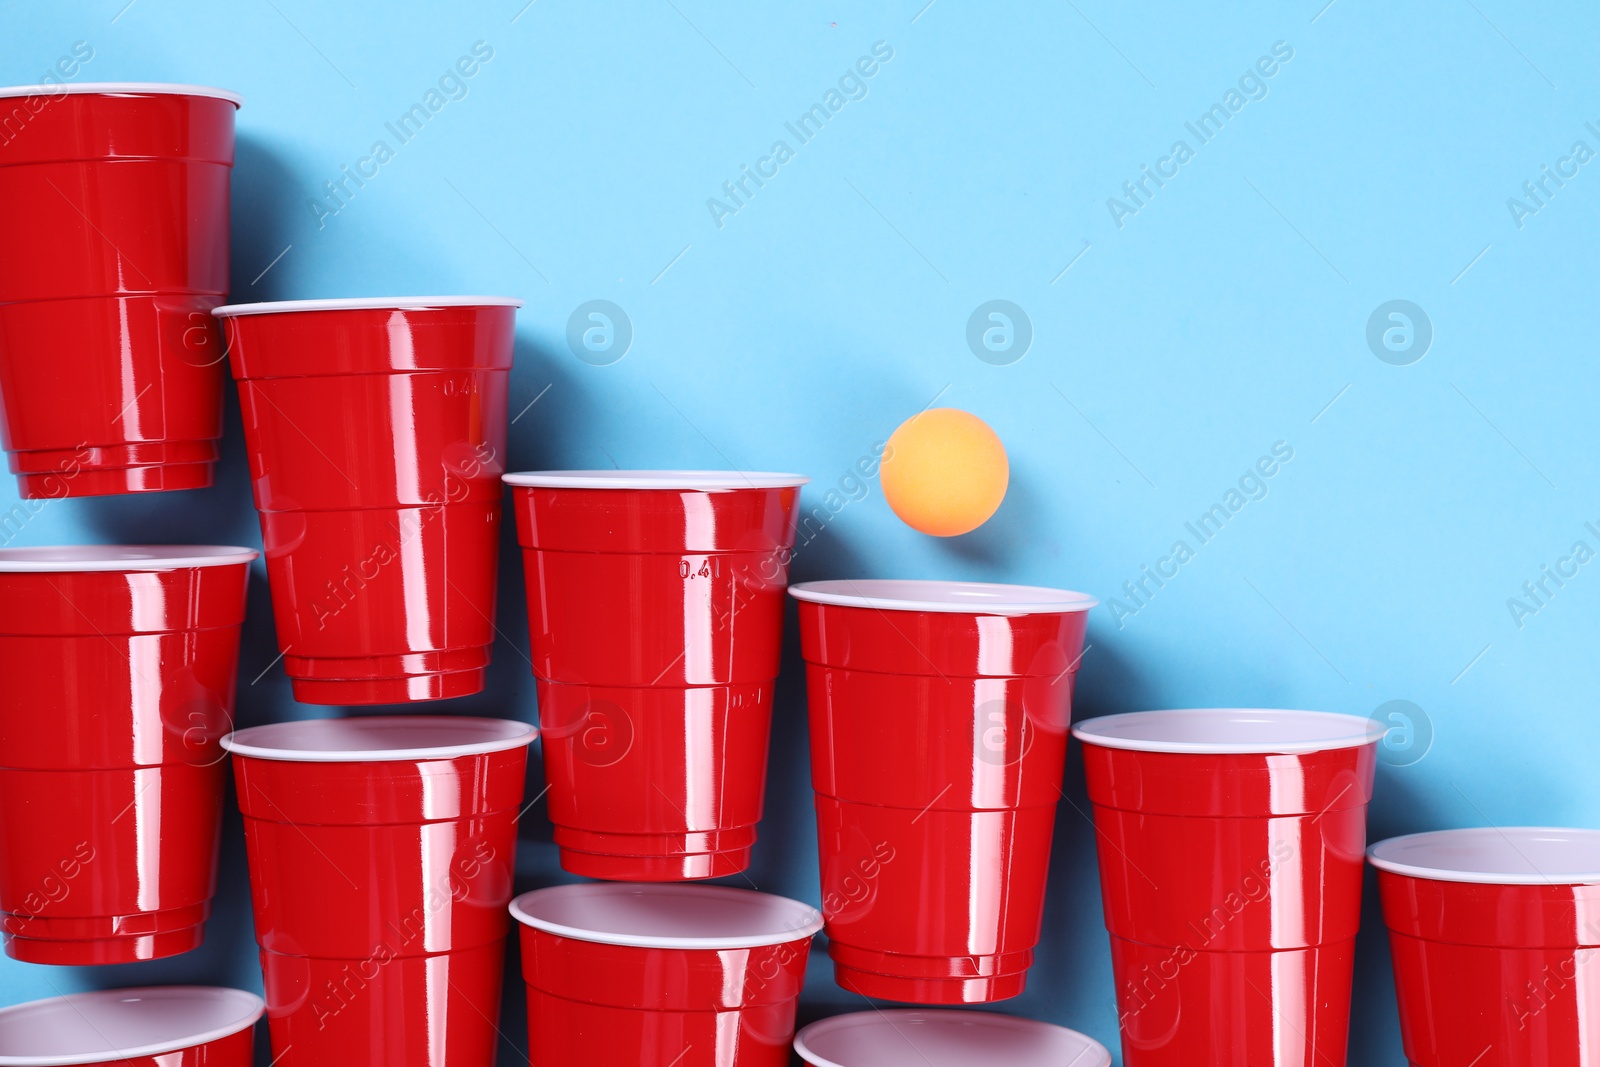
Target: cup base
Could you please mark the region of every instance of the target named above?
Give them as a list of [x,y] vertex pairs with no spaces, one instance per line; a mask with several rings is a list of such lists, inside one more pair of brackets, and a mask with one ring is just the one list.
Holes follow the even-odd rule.
[[108,916],[27,916],[1,912],[6,954],[19,961],[57,965],[90,965],[135,962],[180,954],[198,947],[202,942],[205,922],[210,912],[209,901],[160,911]]
[[474,695],[486,687],[486,669],[490,659],[488,646],[469,646],[461,648],[410,654],[344,658],[284,656],[285,670],[291,680],[294,699],[303,703],[330,705],[358,705],[419,702]]
[[486,670],[480,668],[467,671],[405,676],[395,678],[331,680],[323,679],[291,679],[293,699],[301,703],[324,705],[367,705],[431,701],[473,695],[483,691],[486,686]]
[[1248,1064],[1346,1064],[1355,938],[1304,948],[1199,950],[1190,945],[1167,946],[1147,944],[1111,934],[1110,942],[1124,1061],[1127,1067],[1191,1067],[1194,1063],[1221,1062]]
[[850,935],[848,925],[841,925],[836,914],[830,919],[827,955],[834,960],[834,981],[854,993],[920,1005],[981,1005],[1020,996],[1027,984],[1027,969],[1034,965],[1034,949],[1018,949],[991,955],[963,955],[944,957],[871,949],[839,939]]
[[57,499],[67,497],[86,497],[210,488],[214,483],[214,469],[211,463],[113,469],[96,471],[84,471],[69,480],[58,474],[18,476],[19,492],[24,499]]
[[208,488],[213,485],[218,449],[215,440],[192,441],[148,441],[123,444],[11,453],[11,466],[17,477],[23,499],[52,499]]
[[203,943],[204,925],[198,924],[191,927],[172,931],[94,940],[49,940],[31,937],[6,936],[4,948],[6,956],[22,962],[61,966],[107,965],[139,962],[178,955],[198,948]]
[[556,824],[554,836],[562,869],[579,876],[612,881],[669,882],[692,881],[730,876],[744,872],[749,867],[756,831],[755,825],[684,833],[628,834],[580,829]]
[[1032,962],[1032,951],[1014,952],[996,956],[926,957],[861,948],[831,939],[828,952],[835,965],[835,980],[841,987],[871,997],[910,1003],[952,1005],[986,1003],[1017,997],[1025,990],[1027,970]]
[[670,882],[693,881],[731,876],[747,871],[751,862],[751,849],[744,848],[726,852],[651,856],[606,855],[561,848],[559,852],[560,865],[567,872],[589,878],[612,881],[649,882]]
[[492,1064],[496,1056],[504,954],[504,941],[419,956],[377,954],[355,959],[295,956],[260,950],[267,1024],[278,1067],[430,1067]]
[[872,998],[907,1003],[931,1005],[955,1005],[989,1003],[1018,997],[1025,991],[1026,974],[1020,974],[983,978],[911,978],[891,976],[853,969],[840,964],[835,961],[835,982],[842,988]]

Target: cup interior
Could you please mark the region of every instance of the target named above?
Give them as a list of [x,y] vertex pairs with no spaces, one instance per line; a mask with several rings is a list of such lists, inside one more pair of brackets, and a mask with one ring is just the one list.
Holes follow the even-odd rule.
[[882,1010],[833,1017],[805,1027],[795,1038],[795,1049],[807,1063],[820,1067],[969,1067],[973,1064],[989,1064],[998,1067],[1109,1067],[1112,1061],[1108,1049],[1085,1035],[1051,1024],[994,1013],[947,1010]]
[[239,107],[243,104],[243,97],[231,91],[212,87],[184,84],[127,82],[123,83],[91,82],[23,85],[0,87],[0,98],[77,95],[140,96],[199,96],[220,99]]
[[436,308],[508,306],[519,309],[524,303],[519,297],[474,296],[446,296],[329,298],[248,303],[218,306],[210,313],[218,318],[328,311],[390,310],[424,310]]
[[807,476],[788,473],[700,470],[595,470],[536,471],[507,473],[502,476],[505,483],[514,487],[535,488],[664,490],[673,491],[717,491],[799,487],[810,482]]
[[1527,827],[1484,827],[1428,832],[1388,839],[1371,846],[1368,855],[1374,866],[1392,873],[1429,880],[1508,885],[1600,885],[1600,830]]
[[233,546],[193,545],[76,545],[0,549],[0,573],[162,570],[248,563],[260,556],[257,550]]
[[1082,742],[1108,748],[1150,752],[1202,754],[1295,754],[1357,747],[1382,740],[1386,727],[1369,719],[1327,712],[1269,709],[1187,709],[1130,713],[1087,719],[1075,725],[1072,733]]
[[81,992],[0,1009],[0,1067],[21,1067],[108,1062],[160,1055],[229,1036],[254,1024],[264,1011],[262,998],[242,990],[214,987],[176,986]]
[[823,927],[822,916],[812,907],[787,898],[732,887],[671,884],[585,883],[536,890],[523,894],[511,903],[511,914],[523,924],[560,936],[601,943],[639,947],[680,949],[724,949],[751,948],[809,939]]
[[305,762],[356,762],[443,759],[500,751],[529,745],[538,732],[533,725],[510,720],[434,715],[398,715],[311,719],[277,723],[235,731],[222,738],[222,747],[236,754],[255,758]]
[[789,593],[798,600],[832,606],[861,607],[882,611],[904,611],[1007,615],[1086,612],[1099,602],[1096,598],[1084,593],[1045,587],[957,581],[875,579],[844,579],[802,583],[790,587]]

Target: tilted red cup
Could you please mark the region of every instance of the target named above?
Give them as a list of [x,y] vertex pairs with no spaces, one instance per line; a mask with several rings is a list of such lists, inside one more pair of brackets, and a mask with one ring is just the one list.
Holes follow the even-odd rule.
[[508,474],[523,553],[533,670],[536,676],[549,806],[563,868],[588,877],[636,881],[670,881],[731,875],[747,869],[763,806],[774,680],[778,675],[785,588],[802,476],[725,471],[563,471]]
[[795,1038],[795,1050],[805,1063],[818,1067],[970,1067],[979,1063],[988,1067],[1112,1067],[1111,1055],[1103,1045],[1083,1034],[1056,1025],[994,1013],[970,1011],[895,1009],[840,1015],[808,1025]]
[[801,644],[807,667],[812,769],[819,829],[823,908],[837,983],[863,995],[920,1003],[981,1003],[1020,995],[1041,934],[1049,855],[1067,745],[1071,696],[1093,597],[1063,590],[963,582],[861,580],[804,583],[789,590],[800,602]]
[[519,923],[523,971],[527,986],[530,1063],[543,1067],[637,1064],[677,1067],[787,1067],[798,999],[803,985],[811,940],[823,923],[816,910],[795,900],[724,886],[588,883],[535,890],[519,896],[509,909]]
[[1600,1001],[1593,976],[1600,973],[1600,830],[1512,827],[1448,830],[1392,838],[1374,845],[1368,855],[1377,872],[1385,922],[1388,928],[1403,1042],[1407,1061],[1416,1067],[1584,1067],[1600,1061]]
[[280,1067],[360,1067],[488,1067],[493,1061],[518,818],[522,809],[527,748],[537,731],[523,722],[465,717],[407,715],[294,721],[237,731],[222,740],[233,757],[240,807],[244,819],[256,933],[263,968],[269,1030]]
[[83,1067],[104,1064],[114,1067],[250,1067],[253,1060],[253,1030],[263,1011],[263,1001],[254,994],[236,989],[196,986],[166,986],[78,992],[0,1009],[0,1067]]
[[516,299],[493,297],[418,297],[261,303],[220,307],[239,395],[280,648],[296,700],[319,704],[362,704],[425,701],[481,692],[493,642],[499,522]]
[[0,551],[0,756],[0,923],[8,956],[29,962],[55,964],[121,963],[173,955],[199,946],[214,893],[226,758],[218,740],[232,725],[240,632],[253,550],[218,546],[132,545],[5,549]]
[[1083,745],[1088,791],[1093,806],[1105,918],[1110,935],[1125,1067],[1189,1067],[1207,1062],[1279,1067],[1345,1063],[1355,938],[1359,926],[1363,850],[1381,726],[1357,717],[1319,712],[1245,709],[1202,709],[1113,715],[1079,722],[1073,732]]
[[228,286],[230,181],[238,96],[222,90],[182,85],[87,83],[0,89],[0,203],[6,204],[0,272],[0,433],[24,498],[44,498],[196,488],[211,485],[221,428],[222,347],[209,309],[224,302]]

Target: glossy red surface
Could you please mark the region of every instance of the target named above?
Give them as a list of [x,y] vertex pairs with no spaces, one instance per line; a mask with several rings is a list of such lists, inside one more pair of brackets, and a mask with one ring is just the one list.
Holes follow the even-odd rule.
[[504,939],[436,955],[386,957],[380,949],[370,948],[351,959],[309,958],[264,951],[260,953],[274,1062],[281,1067],[380,1067],[492,1067],[495,1061],[505,945]]
[[530,1063],[539,1067],[586,1067],[615,1064],[684,1067],[787,1067],[811,938],[757,948],[724,950],[659,949],[603,944],[559,936],[527,925],[519,925],[524,977],[527,984]]
[[219,740],[231,727],[240,625],[243,621],[248,565],[242,563],[156,572],[0,573],[0,676],[8,680],[0,695],[0,909],[8,956],[32,962],[58,964],[120,963],[169,955],[199,946],[213,891],[225,770]]
[[0,433],[24,497],[46,498],[209,486],[221,431],[222,347],[209,309],[223,302],[228,283],[229,199],[236,107],[226,100],[187,95],[85,93],[11,100],[31,113],[25,126],[0,142],[0,202],[7,205],[0,258]]
[[515,825],[523,797],[526,748],[449,759],[318,763],[233,756],[240,806],[244,815],[256,933],[261,952],[272,1046],[281,1067],[369,1064],[386,1067],[482,1067],[492,1062],[514,865]]
[[1436,881],[1379,870],[1378,881],[1390,943],[1406,1057],[1420,1067],[1439,1067],[1476,1061],[1483,1067],[1586,1067],[1600,1061],[1600,988],[1593,980],[1600,964],[1600,885],[1497,885]]
[[747,868],[764,796],[773,683],[778,672],[788,555],[793,542],[797,488],[703,491],[512,488],[523,555],[534,672],[537,678],[549,809],[564,869],[591,877],[636,881],[682,880],[734,874]]
[[1049,854],[1067,744],[1071,694],[1086,624],[1084,613],[1015,616],[881,610],[800,603],[802,647],[807,663],[813,782],[817,795],[824,913],[837,982],[867,996],[920,1003],[978,1003],[1021,994],[1040,937]]
[[1305,949],[1270,952],[1193,952],[1111,937],[1112,970],[1117,977],[1123,1063],[1129,1067],[1258,1064],[1268,1067],[1345,1067],[1355,945],[1353,939]]
[[1189,1067],[1197,1063],[1245,1063],[1267,1067],[1310,1067],[1345,1063],[1355,933],[1359,926],[1366,815],[1375,771],[1374,745],[1297,755],[1215,755],[1129,751],[1085,743],[1085,767],[1095,821],[1106,923],[1111,935],[1124,1056],[1127,1067]]
[[358,704],[431,700],[480,692],[494,637],[493,623],[509,369],[512,362],[514,309],[508,305],[403,310],[327,310],[244,315],[224,319],[239,393],[279,641],[296,700],[309,703]]

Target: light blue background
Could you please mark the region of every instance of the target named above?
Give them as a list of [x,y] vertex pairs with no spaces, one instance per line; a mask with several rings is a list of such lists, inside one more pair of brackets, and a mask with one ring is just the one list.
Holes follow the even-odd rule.
[[[1095,609],[1076,713],[1215,704],[1312,707],[1366,715],[1393,698],[1424,708],[1435,737],[1424,759],[1381,767],[1370,836],[1478,824],[1598,825],[1600,562],[1585,567],[1519,628],[1506,602],[1600,523],[1594,244],[1600,239],[1600,163],[1590,163],[1519,228],[1505,202],[1580,139],[1600,150],[1597,13],[1579,2],[1310,0],[1281,4],[972,3],[786,4],[771,12],[702,0],[583,5],[563,0],[344,5],[297,0],[5,4],[0,83],[32,82],[79,40],[95,51],[75,80],[193,81],[242,91],[234,204],[233,299],[479,292],[522,296],[512,408],[510,467],[736,467],[810,473],[809,508],[899,422],[936,399],[988,419],[1011,450],[1012,488],[996,519],[968,538],[934,541],[899,524],[875,486],[797,555],[795,577],[924,576],[1065,585],[1110,598],[1157,559],[1277,441],[1295,457],[1134,616]],[[1060,813],[1044,942],[1026,995],[1001,1007],[1118,1041],[1080,759],[1072,757]],[[167,540],[259,544],[232,398],[225,459],[211,491],[51,503],[11,543]],[[203,950],[150,964],[76,971],[0,962],[0,997],[8,1003],[87,986],[199,980],[259,988],[237,815],[225,827],[221,897]],[[818,900],[802,694],[792,633],[775,732],[769,810],[751,879],[763,889]],[[494,58],[323,227],[308,204],[479,40]],[[1370,884],[1359,954],[1351,1063],[1402,1065],[1387,953]],[[451,709],[533,717],[518,561],[507,552],[491,691]],[[258,575],[239,673],[242,724],[320,712],[291,702]],[[565,343],[568,315],[591,298],[615,301],[633,322],[632,349],[609,367],[581,362]],[[997,297],[1024,307],[1036,337],[1014,365],[981,362],[964,340],[970,312]],[[1421,362],[1394,367],[1367,347],[1367,318],[1391,298],[1425,308],[1435,335]],[[1294,55],[1209,145],[1184,130],[1280,40]],[[784,130],[880,40],[894,55],[808,145]],[[796,157],[719,229],[705,202],[782,138]],[[1120,229],[1106,202],[1182,137],[1196,156]],[[559,878],[541,806],[525,820],[519,887]],[[866,1007],[816,959],[802,1019]],[[509,963],[502,1064],[525,1047],[519,983]]]

